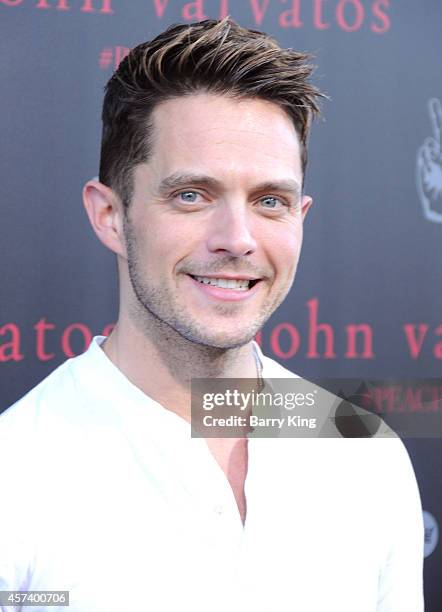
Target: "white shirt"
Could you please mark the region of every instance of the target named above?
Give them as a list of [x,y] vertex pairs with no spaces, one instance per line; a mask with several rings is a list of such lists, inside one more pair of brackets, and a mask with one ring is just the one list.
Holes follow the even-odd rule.
[[[405,447],[399,439],[250,439],[246,484],[247,516],[243,527],[230,484],[202,438],[191,438],[189,424],[132,385],[99,346],[104,337],[96,336],[87,352],[66,362],[0,417],[0,590],[69,590],[71,612],[175,611],[328,612],[422,612],[423,525],[420,501],[414,473]],[[295,376],[273,361],[261,355],[264,378]],[[36,605],[32,610],[57,610]],[[2,612],[21,609],[0,606]]]

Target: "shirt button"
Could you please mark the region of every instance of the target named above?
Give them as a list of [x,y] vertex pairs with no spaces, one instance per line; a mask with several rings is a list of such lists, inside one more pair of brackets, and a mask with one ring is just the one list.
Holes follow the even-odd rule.
[[219,504],[214,507],[214,512],[219,516],[220,516],[224,513],[224,509],[222,505]]

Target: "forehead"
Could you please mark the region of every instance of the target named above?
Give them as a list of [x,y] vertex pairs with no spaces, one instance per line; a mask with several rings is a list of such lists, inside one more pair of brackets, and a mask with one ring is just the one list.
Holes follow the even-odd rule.
[[152,154],[149,164],[159,173],[190,170],[205,173],[210,172],[219,174],[244,176],[261,174],[261,178],[274,178],[279,174],[285,178],[290,175],[299,180],[301,173],[300,146],[298,137],[292,121],[285,111],[274,103],[250,98],[241,99],[205,93],[199,93],[168,100],[159,104],[153,111]]

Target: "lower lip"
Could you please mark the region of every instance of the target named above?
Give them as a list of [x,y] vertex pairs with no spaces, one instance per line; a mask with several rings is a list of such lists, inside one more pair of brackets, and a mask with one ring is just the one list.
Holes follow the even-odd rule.
[[217,300],[230,302],[247,300],[255,295],[259,289],[262,281],[258,281],[251,289],[243,290],[239,290],[223,288],[199,282],[189,275],[187,277],[197,289],[198,289],[206,296]]

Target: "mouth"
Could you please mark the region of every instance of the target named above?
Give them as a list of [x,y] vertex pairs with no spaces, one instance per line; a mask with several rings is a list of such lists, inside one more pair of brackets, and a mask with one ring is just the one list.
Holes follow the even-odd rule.
[[252,289],[255,285],[262,280],[258,278],[237,278],[215,277],[196,276],[196,275],[189,274],[190,277],[200,284],[216,287],[222,289],[233,290],[242,292],[246,292]]

